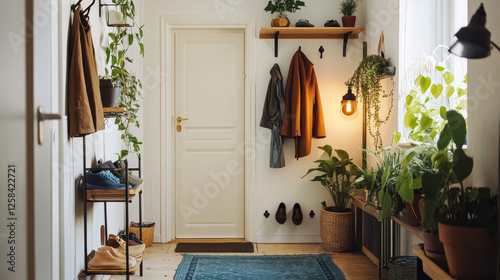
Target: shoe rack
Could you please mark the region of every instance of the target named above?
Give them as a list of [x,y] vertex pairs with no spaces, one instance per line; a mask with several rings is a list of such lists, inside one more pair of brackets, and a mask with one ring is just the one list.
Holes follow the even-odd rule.
[[[144,182],[136,188],[121,190],[111,189],[87,189],[86,178],[86,172],[91,171],[99,171],[108,170],[112,171],[119,170],[124,170],[127,175],[125,181],[125,186],[128,186],[128,175],[129,171],[138,172],[138,176],[142,178],[141,169],[141,156],[138,157],[138,168],[128,168],[128,160],[124,160],[125,165],[125,169],[121,168],[91,168],[86,166],[86,140],[84,135],[83,137],[83,180],[82,197],[84,200],[84,242],[85,264],[85,271],[86,275],[101,274],[101,275],[122,274],[126,275],[126,279],[129,280],[131,275],[135,275],[138,269],[140,272],[140,276],[143,276],[143,256],[136,258],[137,264],[131,268],[129,266],[129,205],[134,197],[138,194],[139,204],[139,224],[142,225],[142,189]],[[104,203],[104,218],[105,242],[106,244],[108,237],[107,203],[125,203],[125,225],[124,230],[126,234],[126,269],[121,270],[89,269],[88,264],[89,260],[93,257],[93,253],[89,254],[87,241],[88,241],[87,211],[89,203]],[[142,239],[142,227],[140,227],[139,239]]]

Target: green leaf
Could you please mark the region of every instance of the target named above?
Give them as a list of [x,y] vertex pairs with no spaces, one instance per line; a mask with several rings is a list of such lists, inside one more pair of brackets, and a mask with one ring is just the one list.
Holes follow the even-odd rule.
[[454,151],[453,169],[453,173],[454,171],[456,177],[461,181],[462,181],[468,177],[471,173],[473,168],[473,159],[465,154],[464,150],[462,149],[458,149]]
[[466,136],[466,122],[462,115],[458,112],[454,110],[451,110],[447,112],[448,126],[449,124],[449,126],[452,138],[458,148],[461,148],[465,142]]
[[453,83],[454,79],[454,74],[448,71],[444,73],[443,72],[443,77],[445,81],[448,84],[446,85],[451,85],[449,84]]
[[134,44],[133,43],[134,38],[133,34],[129,34],[128,39],[129,46],[130,45]]
[[409,96],[406,96],[406,105],[410,105],[412,100],[415,98],[411,95],[407,95]]
[[448,98],[452,96],[455,91],[455,87],[450,85],[450,87],[449,85],[446,89],[446,95]]
[[391,168],[389,164],[387,164],[384,169],[384,172],[381,178],[381,188],[384,189],[386,185],[388,178],[390,174]]
[[436,70],[440,71],[441,73],[444,69],[445,71],[445,68],[441,66],[436,66]]
[[428,114],[430,117],[435,116],[439,114],[440,114],[440,110],[435,108],[429,110],[429,114]]
[[445,107],[443,106],[441,106],[440,109],[440,115],[445,121],[447,118],[446,113],[447,111]]
[[339,149],[335,149],[335,151],[341,160],[347,160],[349,159],[349,155],[348,154],[345,150]]
[[394,144],[398,144],[401,138],[401,132],[396,132],[395,130],[394,135]]
[[441,150],[445,149],[448,145],[452,138],[451,129],[450,131],[449,124],[446,124],[440,135],[437,145],[438,149]]
[[420,86],[421,80],[421,79],[425,77],[421,75],[419,75],[415,80],[414,82],[415,86]]
[[419,176],[414,179],[413,180],[412,184],[410,188],[413,190],[422,188],[422,176]]
[[464,81],[463,81],[466,85],[468,83],[467,80],[467,74],[465,74],[464,79]]
[[430,100],[430,97],[426,97],[425,101],[423,102],[426,103]]
[[413,201],[413,191],[411,188],[411,186],[413,182],[413,177],[410,171],[406,168],[405,168],[402,173],[399,174],[396,178],[396,189],[398,193],[405,202],[412,203]]
[[144,56],[144,47],[143,43],[140,43],[139,41],[140,52],[141,56]]
[[433,96],[433,97],[437,99],[441,94],[443,90],[443,86],[440,84],[433,84],[431,87],[431,92]]
[[431,84],[431,78],[429,77],[422,77],[420,80],[420,86],[423,94],[424,93],[427,91]]
[[379,214],[378,220],[381,221],[386,218],[389,217],[392,212],[392,206],[393,202],[392,201],[392,197],[382,189],[378,192],[378,196],[379,202],[380,203],[382,207],[382,211],[380,216]]
[[109,62],[110,56],[110,52],[111,52],[110,48],[106,48],[106,64],[110,63]]
[[319,146],[318,148],[322,150],[327,153],[328,157],[331,158],[332,156],[332,152],[333,150],[331,146],[330,145],[327,145],[323,146]]
[[405,155],[401,162],[401,165],[403,169],[406,169],[411,161],[415,155],[417,153],[414,151],[409,152],[407,155]]
[[433,121],[432,118],[431,118],[425,114],[422,114],[422,116],[420,124],[420,130],[422,130],[422,131],[428,128],[432,125]]
[[458,88],[457,92],[459,97],[461,97],[465,95],[467,95],[467,88],[463,89],[462,88]]
[[416,128],[418,124],[418,119],[419,118],[415,117],[410,121],[410,127],[412,130]]

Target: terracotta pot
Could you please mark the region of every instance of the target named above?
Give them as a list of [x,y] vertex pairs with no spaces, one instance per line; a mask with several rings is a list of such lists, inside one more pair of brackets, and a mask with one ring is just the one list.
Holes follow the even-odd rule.
[[[420,225],[421,218],[420,215],[419,206],[419,202],[421,199],[421,194],[419,193],[415,193],[414,195],[414,199],[412,205],[408,204],[410,203],[405,202],[405,206],[408,224],[412,226],[416,226]],[[412,208],[413,205],[413,210]]]
[[424,250],[426,255],[435,263],[444,270],[448,272],[448,267],[444,250],[442,242],[439,239],[439,235],[425,231],[423,232]]
[[343,27],[353,27],[355,26],[356,16],[343,16],[342,19]]
[[[344,212],[332,212],[322,209],[320,217],[321,237],[324,246],[326,250],[337,253],[346,251],[352,248],[353,241],[354,217],[352,211]],[[333,207],[329,207],[325,208],[330,211]]]
[[288,18],[283,18],[279,17],[272,20],[271,25],[273,27],[288,27],[290,24],[290,22]]
[[443,245],[450,273],[454,277],[461,279],[495,279],[496,274],[497,256],[497,236],[491,237],[486,228],[459,227],[459,226],[448,225],[440,222],[438,224],[439,238]]

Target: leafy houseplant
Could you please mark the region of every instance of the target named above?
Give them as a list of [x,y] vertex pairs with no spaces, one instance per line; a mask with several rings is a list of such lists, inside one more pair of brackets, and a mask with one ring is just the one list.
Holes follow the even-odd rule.
[[[363,102],[366,102],[367,123],[369,132],[374,140],[374,145],[377,150],[382,148],[382,137],[380,131],[380,127],[388,121],[393,108],[394,82],[392,74],[389,65],[389,60],[386,59],[378,55],[370,55],[362,60],[350,80],[356,91],[356,95],[357,99]],[[380,83],[380,80],[382,75],[389,75],[392,83],[392,85],[389,93],[387,94]],[[380,114],[382,98],[389,98],[390,105],[388,113],[385,118],[381,118]]]
[[322,173],[314,178],[310,181],[317,181],[321,183],[329,193],[334,203],[334,207],[327,207],[322,209],[320,218],[321,230],[321,238],[327,250],[335,252],[341,252],[351,248],[352,242],[353,219],[352,217],[353,213],[347,207],[348,203],[355,192],[355,187],[352,180],[359,173],[357,167],[352,161],[346,151],[337,149],[335,151],[338,157],[332,155],[333,149],[329,144],[318,148],[324,151],[325,159],[320,158],[314,162],[319,163],[318,167],[309,169],[304,177],[313,172],[318,172]]
[[458,82],[453,73],[441,66],[436,66],[433,75],[418,75],[414,82],[414,86],[404,98],[404,103],[406,112],[404,118],[404,126],[410,131],[408,135],[409,140],[420,142],[427,140],[435,143],[438,136],[444,128],[446,121],[445,113],[449,110],[454,109],[465,115],[467,108],[467,75]]
[[[134,74],[129,72],[127,63],[133,63],[133,61],[128,55],[128,51],[135,42],[138,46],[140,55],[144,57],[144,46],[142,42],[143,34],[143,25],[134,29],[131,27],[116,27],[113,31],[108,34],[109,40],[109,44],[106,50],[106,62],[110,66],[105,71],[106,76],[110,77],[114,84],[117,80],[122,84],[120,100],[120,107],[126,107],[126,112],[117,116],[115,122],[118,126],[118,130],[123,132],[121,138],[123,141],[126,149],[121,150],[119,157],[120,161],[131,152],[139,154],[141,142],[130,132],[130,126],[133,125],[140,127],[137,114],[140,107],[139,101],[143,98],[141,93],[142,87],[141,81]],[[111,1],[119,7],[124,19],[130,18],[135,23],[136,10],[133,0],[113,0]]]
[[356,16],[353,16],[356,10],[358,5],[357,0],[342,0],[340,4],[340,11],[343,15],[342,20],[344,28],[345,27],[354,27],[355,25]]
[[305,2],[298,0],[269,0],[267,5],[263,10],[272,14],[278,13],[278,17],[272,21],[272,27],[283,27],[291,25],[289,20],[288,20],[286,12],[293,13],[298,10],[305,6]]

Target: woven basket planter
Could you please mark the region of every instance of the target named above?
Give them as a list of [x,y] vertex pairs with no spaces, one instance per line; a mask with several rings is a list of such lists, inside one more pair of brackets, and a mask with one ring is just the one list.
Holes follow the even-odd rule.
[[[321,237],[323,243],[326,250],[337,253],[346,251],[351,249],[353,241],[353,227],[354,225],[353,214],[351,211],[347,212],[332,212],[322,209],[320,217]],[[334,207],[328,207],[326,209],[331,209]]]
[[413,256],[397,256],[399,257],[394,257],[389,260],[388,265],[388,276],[389,280],[417,280],[417,258]]

